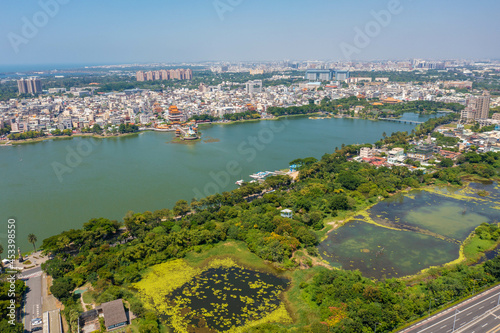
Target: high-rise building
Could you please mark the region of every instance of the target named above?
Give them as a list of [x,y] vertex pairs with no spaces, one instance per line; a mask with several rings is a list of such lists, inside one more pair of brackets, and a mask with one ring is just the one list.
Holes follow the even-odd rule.
[[169,80],[170,78],[170,74],[168,70],[161,70],[161,79],[164,80]]
[[182,80],[191,80],[193,76],[192,69],[184,69],[180,69],[170,70],[161,70],[144,72],[140,71],[136,72],[137,81],[146,81],[167,80],[175,79]]
[[27,94],[28,89],[27,86],[27,80],[23,78],[21,78],[21,79],[17,81],[18,85],[18,93],[21,94]]
[[262,80],[254,80],[252,81],[248,81],[246,84],[246,92],[247,94],[260,93],[262,92]]
[[42,88],[40,79],[35,77],[32,77],[28,79],[21,78],[23,79],[18,80],[18,93],[21,94],[33,94],[31,95],[37,94],[42,92]]
[[309,69],[308,69],[305,75],[305,79],[309,80],[310,81],[328,81],[332,80],[334,71],[332,70]]
[[154,80],[162,80],[162,76],[161,71],[157,70],[159,71],[155,71],[153,72],[154,76]]
[[136,77],[137,81],[142,82],[146,80],[146,76],[144,72],[142,71],[137,71],[136,73]]
[[[490,96],[489,92],[485,91],[482,96],[473,96],[467,99],[468,120],[473,119],[475,120],[480,119],[487,119],[489,114]],[[473,111],[473,116],[470,115]]]
[[183,73],[183,79],[186,80],[191,80],[192,78],[192,70],[190,69],[182,69]]
[[487,91],[485,91],[482,96],[477,97],[476,107],[479,114],[479,119],[487,119],[489,115],[490,105],[490,93]]
[[343,81],[347,80],[350,76],[349,71],[345,71],[329,69],[308,69],[305,75],[305,79],[312,81],[330,81],[332,80]]
[[146,80],[149,81],[154,81],[155,79],[154,72],[152,71],[150,71],[146,73]]
[[338,81],[344,81],[350,78],[350,72],[348,71],[344,71],[338,70],[336,71],[335,72],[335,79]]

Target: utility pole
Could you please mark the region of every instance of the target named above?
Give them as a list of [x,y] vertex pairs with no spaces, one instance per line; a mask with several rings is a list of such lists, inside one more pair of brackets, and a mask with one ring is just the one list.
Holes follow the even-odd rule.
[[[453,328],[452,332],[454,332],[455,329],[456,317],[458,311],[459,313],[458,309],[455,309],[455,313],[454,317]],[[499,301],[500,303],[500,299],[499,297]]]
[[[431,305],[432,299],[430,299],[429,304],[429,317],[430,315]],[[434,300],[436,304],[437,305],[436,301],[437,303],[437,299],[434,299]]]

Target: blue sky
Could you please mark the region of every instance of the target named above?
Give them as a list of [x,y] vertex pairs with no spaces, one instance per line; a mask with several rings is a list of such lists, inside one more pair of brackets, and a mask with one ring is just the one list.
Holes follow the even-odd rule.
[[[140,1],[122,0],[68,0],[12,1],[2,0],[0,4],[0,65],[59,63],[121,63],[172,62],[214,60],[234,61],[261,60],[345,60],[345,52],[341,52],[341,45],[355,46],[356,26],[362,31],[374,20],[372,13],[387,9],[390,1],[370,0],[197,0],[144,0]],[[466,58],[479,59],[500,57],[500,21],[497,16],[500,8],[499,0],[464,1],[460,0],[399,0],[400,13],[391,15],[391,22],[369,38],[369,45],[358,48],[351,59],[362,60],[424,58],[433,59]],[[62,3],[52,17],[43,13],[42,3]],[[25,28],[26,24],[39,24],[35,32]],[[221,6],[218,13],[215,4]]]

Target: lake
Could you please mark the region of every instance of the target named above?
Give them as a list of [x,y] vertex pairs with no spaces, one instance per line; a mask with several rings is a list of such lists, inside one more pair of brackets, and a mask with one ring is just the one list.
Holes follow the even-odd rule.
[[[250,180],[249,175],[259,171],[287,168],[289,162],[295,159],[312,156],[319,159],[324,153],[331,153],[343,144],[372,143],[380,139],[384,132],[388,134],[398,131],[411,131],[415,125],[394,122],[353,119],[329,119],[313,120],[306,117],[291,117],[278,120],[202,126],[203,141],[192,144],[175,144],[170,142],[173,138],[173,133],[145,132],[128,137],[101,139],[76,137],[68,140],[49,140],[37,143],[0,148],[0,185],[1,193],[0,208],[2,222],[12,217],[16,219],[17,244],[24,253],[32,247],[26,240],[28,233],[36,234],[39,246],[43,239],[66,230],[79,228],[91,218],[102,217],[121,220],[128,210],[139,212],[172,207],[178,199],[189,200],[236,188],[235,181],[241,179]],[[4,248],[7,230],[4,222],[0,235]],[[427,120],[430,116],[416,117],[421,121]],[[408,114],[406,119],[415,119],[416,115]]]

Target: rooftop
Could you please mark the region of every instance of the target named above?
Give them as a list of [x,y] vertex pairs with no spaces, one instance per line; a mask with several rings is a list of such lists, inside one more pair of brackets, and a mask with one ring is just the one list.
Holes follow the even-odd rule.
[[118,299],[113,301],[104,303],[101,306],[104,315],[105,325],[106,327],[110,327],[127,321],[127,317],[124,308],[122,299]]

